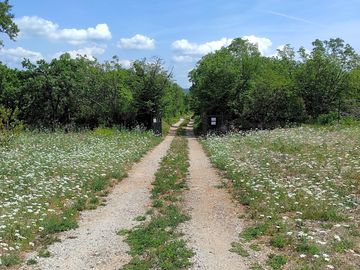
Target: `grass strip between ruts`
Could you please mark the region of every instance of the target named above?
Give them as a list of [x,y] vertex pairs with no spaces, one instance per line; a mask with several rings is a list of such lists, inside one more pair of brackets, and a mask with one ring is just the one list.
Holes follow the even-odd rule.
[[188,123],[185,121],[179,128],[176,136],[171,144],[166,156],[162,159],[160,167],[156,174],[156,178],[153,184],[152,195],[152,208],[147,212],[148,216],[143,216],[137,217],[137,220],[144,220],[144,222],[133,229],[129,231],[120,230],[119,234],[126,235],[126,241],[130,247],[129,254],[134,258],[126,265],[122,269],[126,270],[164,269],[182,269],[190,265],[190,258],[195,254],[186,245],[185,241],[181,239],[181,235],[176,229],[179,224],[189,219],[189,217],[183,213],[178,203],[181,198],[181,193],[186,187],[186,181],[189,164],[188,161],[188,146],[187,139],[180,135],[184,135],[183,126]]

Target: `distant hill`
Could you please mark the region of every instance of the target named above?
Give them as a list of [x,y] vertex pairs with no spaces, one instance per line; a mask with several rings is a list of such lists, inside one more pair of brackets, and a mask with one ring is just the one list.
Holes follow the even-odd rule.
[[183,90],[185,93],[189,93],[189,88],[183,88]]

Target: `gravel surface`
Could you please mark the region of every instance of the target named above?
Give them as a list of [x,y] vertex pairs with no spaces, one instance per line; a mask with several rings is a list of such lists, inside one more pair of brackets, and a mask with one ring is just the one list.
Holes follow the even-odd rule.
[[[100,207],[94,210],[82,212],[79,222],[79,228],[60,234],[61,242],[51,245],[48,249],[52,255],[50,258],[37,258],[38,264],[34,266],[23,266],[19,269],[28,270],[33,270],[37,269],[46,270],[62,269],[71,270],[87,270],[92,269],[111,270],[118,269],[125,264],[132,258],[126,253],[129,249],[128,245],[124,242],[124,238],[115,233],[121,229],[129,229],[138,224],[134,218],[145,213],[150,204],[150,199],[151,183],[155,179],[154,175],[158,168],[161,158],[166,154],[172,140],[176,127],[172,127],[169,135],[158,146],[143,157],[139,163],[135,164],[128,173],[129,177],[125,178],[116,186],[108,197],[106,206]],[[32,258],[37,254],[29,254],[26,258]]]
[[215,270],[250,269],[245,264],[241,256],[229,251],[232,242],[238,241],[238,235],[242,228],[242,222],[238,217],[241,211],[241,207],[232,202],[231,196],[226,189],[220,189],[221,179],[218,175],[216,170],[212,167],[210,162],[197,139],[193,135],[192,128],[188,128],[189,144],[189,153],[190,163],[188,184],[189,188],[184,197],[184,207],[191,216],[191,220],[187,222],[181,227],[181,231],[185,234],[185,238],[188,242],[188,246],[192,248],[197,254],[193,257],[194,265],[189,269],[198,269]]

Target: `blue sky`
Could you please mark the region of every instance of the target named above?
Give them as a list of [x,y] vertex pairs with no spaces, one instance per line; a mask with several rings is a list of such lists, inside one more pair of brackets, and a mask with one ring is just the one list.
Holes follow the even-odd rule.
[[78,54],[84,54],[102,61],[118,55],[124,66],[129,66],[132,60],[147,57],[157,56],[165,60],[166,68],[173,68],[174,78],[182,87],[190,87],[186,76],[202,55],[228,45],[234,37],[244,37],[258,45],[263,55],[273,55],[279,46],[289,43],[297,49],[302,46],[311,50],[311,42],[317,38],[322,39],[340,37],[360,52],[360,0],[308,1],[272,0],[268,1],[210,0],[74,0],[30,0],[10,0],[21,32],[16,42],[11,42],[2,34],[0,38],[5,41],[5,47],[0,50],[0,61],[17,68],[23,56],[35,61],[41,58],[49,60],[64,52],[70,52],[74,57]]

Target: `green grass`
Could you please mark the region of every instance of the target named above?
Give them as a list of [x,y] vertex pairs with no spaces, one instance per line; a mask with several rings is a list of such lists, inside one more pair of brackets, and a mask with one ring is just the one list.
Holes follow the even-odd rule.
[[273,237],[272,237],[270,241],[270,245],[274,247],[280,249],[282,249],[288,244],[288,240],[284,235],[278,234]]
[[247,241],[249,241],[258,238],[266,233],[268,226],[267,224],[263,224],[261,223],[248,228],[244,229],[240,235],[240,237]]
[[51,254],[48,250],[44,249],[40,249],[38,252],[38,256],[43,258],[47,258],[51,256]]
[[39,246],[48,244],[49,234],[56,233],[76,228],[78,212],[87,209],[92,209],[104,203],[104,197],[110,188],[124,177],[130,165],[140,159],[144,153],[162,140],[149,132],[137,130],[130,131],[111,129],[97,129],[93,132],[65,133],[56,132],[52,133],[22,132],[14,140],[11,147],[0,147],[0,253],[0,257],[12,253],[18,253],[34,249]]
[[39,262],[35,259],[30,259],[26,261],[26,264],[29,265],[35,265]]
[[[121,269],[128,270],[165,269],[172,270],[183,269],[191,265],[189,259],[193,256],[193,252],[187,247],[185,242],[180,238],[181,236],[176,229],[179,224],[189,219],[189,217],[183,213],[177,202],[181,193],[186,186],[186,181],[188,166],[188,151],[186,138],[180,136],[176,136],[173,141],[168,152],[161,162],[160,167],[156,174],[156,178],[153,184],[152,195],[152,201],[153,210],[149,211],[150,219],[144,222],[130,231],[119,231],[119,234],[124,235],[130,247],[130,253],[132,260]],[[177,134],[184,134],[180,132]]]
[[241,243],[235,243],[235,242],[230,245],[232,245],[232,249],[231,247],[230,251],[236,253],[241,256],[244,257],[249,257],[250,255],[244,248]]
[[287,262],[287,258],[281,255],[276,255],[272,254],[268,256],[267,265],[271,267],[273,269],[282,269],[283,267]]
[[8,254],[1,255],[0,258],[0,269],[2,265],[3,266],[8,267],[12,266],[17,265],[21,263],[21,260],[18,254],[16,253],[6,253]]
[[[297,269],[305,266],[309,269],[322,269],[329,264],[341,269],[351,268],[360,264],[360,258],[353,255],[351,251],[360,254],[359,206],[358,201],[360,193],[360,127],[356,125],[337,125],[324,127],[316,126],[306,126],[295,128],[277,129],[270,131],[257,131],[229,134],[225,136],[210,136],[201,140],[212,161],[219,169],[224,170],[229,181],[226,185],[237,200],[247,208],[245,219],[250,224],[240,234],[240,238],[252,244],[266,244],[266,249],[275,253],[280,251],[288,258],[287,265],[290,269]],[[276,265],[276,259],[271,259],[271,265]],[[321,254],[330,255],[323,258]],[[266,262],[258,262],[264,266]]]
[[134,219],[136,221],[142,221],[146,220],[146,216],[139,216]]

